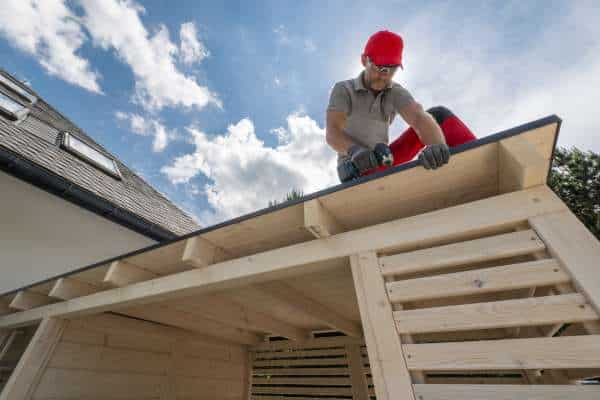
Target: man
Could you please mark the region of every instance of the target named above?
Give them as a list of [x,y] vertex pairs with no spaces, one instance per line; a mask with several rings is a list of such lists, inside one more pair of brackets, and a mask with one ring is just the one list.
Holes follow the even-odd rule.
[[[476,139],[464,124],[447,109],[443,107],[435,107],[426,111],[416,102],[408,91],[392,79],[398,68],[403,68],[402,63],[403,40],[399,35],[388,31],[380,31],[370,37],[360,60],[365,68],[358,78],[336,83],[332,90],[329,105],[327,109],[326,136],[327,143],[338,153],[338,174],[342,183],[377,170],[409,161],[423,148],[418,158],[425,168],[433,170],[449,162],[450,154],[449,148]],[[388,131],[397,113],[411,127],[388,147],[389,137]]]

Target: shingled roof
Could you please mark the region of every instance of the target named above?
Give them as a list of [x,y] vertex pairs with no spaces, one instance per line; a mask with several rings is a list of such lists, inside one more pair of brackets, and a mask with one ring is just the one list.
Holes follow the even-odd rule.
[[[35,97],[34,103],[21,102],[27,105],[27,114],[14,121],[0,116],[0,169],[121,224],[160,241],[173,238],[190,232],[200,228],[194,220],[146,182],[68,119],[43,100],[29,88],[20,83],[7,73],[0,69],[0,75],[11,80],[15,84]],[[60,147],[61,137],[64,132],[68,132],[92,148],[115,161],[121,176],[120,180]],[[19,95],[0,83],[0,93],[19,100]]]

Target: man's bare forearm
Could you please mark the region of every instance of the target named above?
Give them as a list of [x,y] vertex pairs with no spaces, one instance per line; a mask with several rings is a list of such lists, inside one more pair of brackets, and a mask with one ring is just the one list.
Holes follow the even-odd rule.
[[419,138],[424,145],[428,145],[442,143],[446,143],[444,135],[440,127],[437,123],[435,119],[428,112],[423,112],[418,119],[416,124],[413,126]]
[[349,148],[356,143],[342,130],[333,128],[327,130],[326,137],[327,143],[337,152],[342,154],[346,154]]

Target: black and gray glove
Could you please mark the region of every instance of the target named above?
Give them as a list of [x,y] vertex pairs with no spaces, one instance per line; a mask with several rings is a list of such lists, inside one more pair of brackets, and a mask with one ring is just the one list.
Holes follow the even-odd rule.
[[379,165],[378,159],[373,151],[365,147],[358,145],[352,145],[348,151],[348,155],[360,174],[373,169],[377,168]]
[[426,146],[423,150],[419,155],[418,159],[423,165],[427,169],[436,169],[441,166],[448,163],[450,157],[450,153],[449,148],[444,142],[440,144],[434,144]]

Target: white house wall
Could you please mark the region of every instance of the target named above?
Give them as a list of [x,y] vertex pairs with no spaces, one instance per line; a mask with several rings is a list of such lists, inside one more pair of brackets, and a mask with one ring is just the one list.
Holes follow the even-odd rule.
[[153,244],[155,241],[35,187],[0,171],[0,294],[43,279]]

